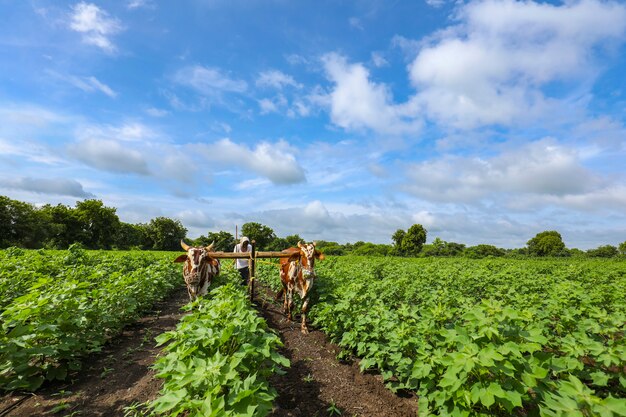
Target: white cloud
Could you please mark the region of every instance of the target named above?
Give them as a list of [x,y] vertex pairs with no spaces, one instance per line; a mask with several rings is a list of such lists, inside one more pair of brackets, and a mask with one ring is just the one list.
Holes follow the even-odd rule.
[[149,108],[144,111],[149,115],[153,117],[164,117],[170,114],[170,112],[166,110],[153,107]]
[[285,56],[286,61],[291,65],[306,65],[310,64],[310,61],[306,58],[301,55],[295,54],[290,54]]
[[141,152],[129,148],[116,141],[101,139],[84,139],[68,146],[68,151],[71,156],[92,167],[101,170],[117,173],[132,173],[144,175],[148,175],[149,171],[145,160]]
[[[424,107],[430,117],[440,122],[462,128],[493,124],[509,125],[545,117],[558,118],[557,108],[564,100],[573,103],[587,90],[598,69],[594,57],[610,43],[623,41],[626,28],[626,7],[622,4],[592,0],[570,2],[557,6],[546,3],[522,2],[511,0],[488,0],[472,2],[459,9],[457,18],[461,24],[442,31],[431,44],[422,48],[410,67],[410,78],[418,91],[417,102]],[[543,88],[556,81],[572,85],[573,97],[550,96]]]
[[260,109],[261,114],[275,113],[279,113],[280,111],[288,106],[288,102],[286,98],[281,94],[280,94],[272,98],[265,98],[258,101]]
[[0,107],[0,133],[8,125],[33,126],[39,128],[48,126],[52,124],[69,122],[69,118],[56,112],[34,106],[26,105],[24,106],[4,106]]
[[256,179],[246,180],[242,181],[236,184],[235,187],[238,190],[244,190],[255,189],[261,187],[266,187],[272,183],[268,180],[264,178],[254,178]]
[[81,139],[95,139],[112,140],[130,142],[145,142],[150,143],[160,141],[164,138],[162,135],[146,125],[138,122],[128,122],[119,126],[107,125],[91,125],[81,126],[76,129],[76,136]]
[[265,98],[258,101],[259,105],[261,111],[259,112],[262,114],[274,113],[278,113],[279,111],[277,106],[271,99]]
[[84,42],[98,47],[109,53],[115,52],[117,48],[109,38],[119,32],[123,29],[119,20],[115,18],[110,18],[107,12],[95,5],[90,3],[80,2],[72,7],[72,12],[70,26],[72,30],[82,33]]
[[564,207],[575,212],[585,212],[588,217],[589,213],[598,212],[614,212],[623,213],[626,209],[626,184],[614,183],[616,184],[610,184],[578,194],[550,195],[513,196],[507,204],[510,209],[522,211],[529,211],[539,207],[553,206]]
[[360,19],[356,17],[352,17],[350,18],[349,19],[349,25],[354,28],[363,31],[364,29],[364,28]]
[[201,175],[198,175],[197,167],[191,155],[188,154],[172,147],[166,147],[162,149],[156,149],[152,156],[151,160],[159,167],[154,174],[165,179],[175,179],[181,182],[190,184],[199,181],[203,183],[211,183],[211,172],[203,171]]
[[389,65],[388,61],[386,60],[381,52],[376,52],[376,51],[371,53],[371,60],[375,67],[384,67]]
[[23,190],[42,194],[46,194],[78,197],[83,198],[91,198],[95,197],[93,194],[86,192],[83,188],[82,184],[75,180],[62,178],[43,178],[19,177],[15,178],[0,179],[0,187]]
[[153,8],[155,7],[152,1],[153,0],[129,0],[127,4],[127,8],[133,10],[133,9],[144,8]]
[[178,83],[192,88],[202,94],[209,96],[218,95],[223,92],[238,93],[244,93],[247,89],[247,85],[246,81],[234,79],[223,73],[220,69],[212,67],[206,67],[198,65],[181,68],[174,76],[174,80]]
[[201,152],[206,158],[223,164],[234,165],[245,170],[249,170],[257,174],[267,178],[275,184],[291,184],[306,181],[304,171],[297,161],[292,150],[286,142],[280,141],[274,143],[262,142],[257,145],[255,149],[251,149],[243,145],[236,144],[229,139],[224,139],[212,144],[194,145],[195,150]]
[[48,72],[54,77],[64,81],[83,91],[88,93],[99,92],[104,94],[112,98],[117,98],[118,93],[105,84],[100,81],[94,76],[85,76],[63,75],[53,72]]
[[476,202],[482,199],[497,199],[506,193],[547,195],[559,198],[568,195],[579,195],[587,193],[602,185],[602,180],[582,165],[576,153],[562,147],[550,140],[542,140],[488,159],[451,156],[411,165],[406,173],[411,182],[404,188],[412,194],[430,201],[451,202]]
[[446,2],[446,0],[425,0],[428,5],[433,7],[438,8],[445,4]]
[[296,82],[293,77],[282,72],[277,70],[268,70],[260,73],[256,81],[256,85],[260,87],[269,87],[277,89],[282,89],[286,86],[291,86],[297,88],[302,88],[302,84]]
[[391,93],[386,85],[370,82],[368,70],[362,64],[349,64],[345,58],[335,53],[324,55],[322,59],[328,78],[336,84],[330,95],[331,118],[334,124],[348,130],[357,130],[370,129],[379,133],[392,134],[416,133],[421,128],[421,122],[415,119],[415,110],[410,103],[403,105],[393,105]]
[[195,209],[197,210],[186,210],[176,213],[174,217],[180,220],[184,225],[189,226],[194,228],[198,228],[205,229],[204,235],[207,231],[216,224],[210,215],[204,211]]

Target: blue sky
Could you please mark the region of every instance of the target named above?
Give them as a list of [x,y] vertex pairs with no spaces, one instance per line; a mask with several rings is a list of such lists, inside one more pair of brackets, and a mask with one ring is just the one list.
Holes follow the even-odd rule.
[[469,244],[488,243],[503,247],[521,247],[538,232],[558,229],[568,247],[589,248],[626,241],[626,3],[596,0],[543,2],[503,0],[327,1],[192,0],[177,2],[138,0],[103,2],[0,0],[0,195],[37,204],[73,204],[80,199],[97,198],[116,209],[123,222],[139,223],[161,215],[181,220],[193,237],[254,221],[271,226],[280,237],[296,233],[308,240],[391,242],[393,232],[419,222],[428,230],[428,237]]

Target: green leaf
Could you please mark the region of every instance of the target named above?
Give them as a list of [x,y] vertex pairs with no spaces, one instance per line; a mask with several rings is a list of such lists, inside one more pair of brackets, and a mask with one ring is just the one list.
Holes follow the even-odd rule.
[[515,391],[506,391],[505,394],[505,398],[510,401],[513,406],[517,407],[521,407],[522,405],[522,395]]
[[481,388],[480,390],[479,397],[481,402],[484,406],[488,408],[492,405],[494,404],[495,400],[493,394],[493,393],[486,389]]
[[604,372],[598,371],[590,374],[590,376],[594,385],[599,386],[607,386],[608,384],[609,379],[609,375],[605,374]]

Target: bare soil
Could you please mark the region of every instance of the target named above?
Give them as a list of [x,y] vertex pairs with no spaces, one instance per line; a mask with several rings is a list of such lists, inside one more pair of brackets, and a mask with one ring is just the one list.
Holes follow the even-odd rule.
[[275,408],[271,415],[275,417],[300,416],[337,416],[388,417],[417,416],[417,398],[411,394],[401,398],[384,387],[382,377],[378,375],[361,373],[356,362],[349,364],[338,361],[337,356],[342,349],[330,342],[324,333],[309,326],[310,334],[301,334],[299,316],[294,317],[294,322],[288,322],[282,311],[282,305],[274,302],[274,294],[266,289],[260,289],[256,299],[259,310],[270,326],[278,331],[284,344],[282,352],[292,363],[286,375],[272,377],[270,382],[277,390],[279,395],[275,402]]
[[[160,351],[154,344],[154,337],[163,332],[174,328],[184,313],[179,308],[187,302],[187,291],[182,287],[167,299],[157,304],[152,312],[137,322],[127,327],[121,335],[113,340],[100,353],[92,355],[85,361],[84,369],[74,374],[68,382],[47,384],[34,394],[11,393],[0,398],[0,417],[63,416],[97,417],[124,416],[124,407],[155,399],[163,383],[154,377],[154,373],[150,368]],[[291,366],[285,375],[275,375],[270,381],[279,393],[271,416],[277,417],[349,416],[374,417],[415,416],[417,412],[417,399],[413,396],[400,397],[385,388],[379,375],[359,373],[358,363],[342,363],[335,359],[341,348],[329,342],[325,334],[310,327],[311,332],[305,335],[300,332],[299,321],[288,322],[282,312],[282,307],[273,301],[273,293],[262,287],[257,290],[256,303],[259,312],[279,334],[285,345],[281,353],[291,360]]]
[[[0,401],[0,417],[10,416],[21,417],[41,416],[104,417],[124,415],[124,407],[156,398],[163,383],[154,377],[155,372],[150,369],[160,351],[155,345],[154,338],[159,334],[174,328],[184,313],[179,308],[188,302],[187,288],[182,287],[166,299],[156,304],[151,312],[136,322],[126,327],[122,334],[112,340],[97,354],[92,355],[85,360],[82,370],[74,374],[69,381],[62,383],[52,383],[45,385],[35,393],[26,395],[15,393],[4,396]],[[8,408],[17,403],[13,408]]]

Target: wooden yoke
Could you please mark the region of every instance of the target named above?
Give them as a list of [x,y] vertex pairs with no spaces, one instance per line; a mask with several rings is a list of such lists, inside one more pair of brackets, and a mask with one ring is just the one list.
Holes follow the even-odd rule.
[[217,252],[209,252],[207,256],[217,259],[243,259],[248,258],[250,261],[250,272],[249,287],[250,301],[253,302],[254,292],[254,281],[256,277],[256,258],[288,258],[293,256],[293,253],[289,253],[273,251],[260,252],[255,250],[255,245],[256,243],[253,239],[251,243],[251,252],[247,253],[225,252],[221,251]]

